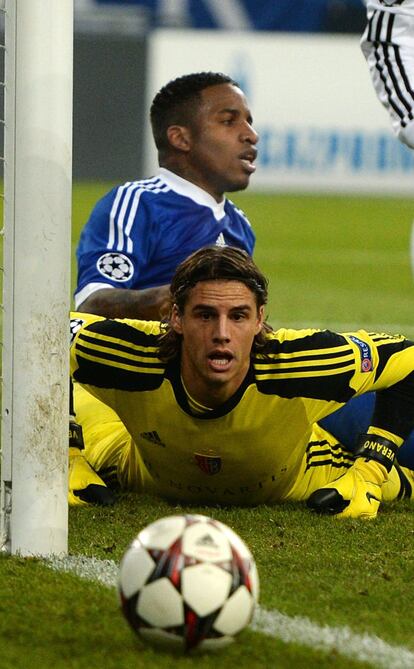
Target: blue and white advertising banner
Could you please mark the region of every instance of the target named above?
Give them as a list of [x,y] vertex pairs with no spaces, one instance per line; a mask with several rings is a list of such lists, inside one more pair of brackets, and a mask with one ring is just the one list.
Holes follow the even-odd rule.
[[[388,116],[376,97],[365,60],[360,50],[358,36],[323,35],[275,33],[159,30],[149,37],[147,89],[147,110],[155,93],[168,81],[183,74],[207,70],[224,72],[238,81],[247,96],[254,120],[254,125],[260,136],[257,170],[251,181],[250,190],[378,193],[414,196],[414,151],[401,144],[393,134]],[[148,125],[146,155],[146,174],[154,173],[158,164]]]

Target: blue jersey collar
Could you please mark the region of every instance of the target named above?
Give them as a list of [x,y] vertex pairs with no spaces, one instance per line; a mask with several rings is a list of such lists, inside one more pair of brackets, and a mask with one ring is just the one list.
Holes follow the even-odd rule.
[[210,208],[216,220],[222,219],[225,214],[224,208],[226,200],[225,198],[219,203],[208,193],[206,191],[165,168],[160,168],[159,171],[160,178],[173,190],[180,195],[186,196],[191,199],[196,203]]

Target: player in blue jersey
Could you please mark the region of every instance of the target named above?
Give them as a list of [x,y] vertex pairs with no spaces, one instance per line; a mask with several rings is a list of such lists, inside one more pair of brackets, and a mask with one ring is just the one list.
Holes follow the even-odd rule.
[[168,286],[177,264],[196,249],[213,244],[237,246],[252,254],[255,237],[246,217],[223,193],[246,189],[255,170],[257,134],[252,126],[252,117],[244,94],[231,78],[219,73],[197,73],[183,76],[167,84],[154,98],[150,113],[153,135],[158,150],[159,172],[153,178],[127,183],[113,189],[97,203],[82,233],[77,251],[78,281],[75,296],[75,305],[78,310],[110,316],[158,318],[161,306],[168,297]]
[[[98,202],[82,232],[77,252],[78,274],[75,302],[76,310],[112,317],[127,317],[157,319],[169,296],[169,283],[177,265],[196,249],[212,245],[232,245],[252,254],[255,237],[247,218],[223,193],[245,190],[255,169],[258,136],[252,125],[252,116],[245,97],[237,83],[225,74],[206,72],[182,76],[170,82],[158,92],[153,101],[150,112],[151,122],[160,168],[156,176],[116,187]],[[103,482],[88,466],[78,447],[82,445],[78,426],[71,420],[69,501],[73,504],[94,502],[103,503],[112,501]],[[117,442],[129,441],[130,437],[115,413],[87,395],[81,388],[75,387],[75,412],[87,403],[91,418],[100,411],[101,422],[106,424],[107,440]]]

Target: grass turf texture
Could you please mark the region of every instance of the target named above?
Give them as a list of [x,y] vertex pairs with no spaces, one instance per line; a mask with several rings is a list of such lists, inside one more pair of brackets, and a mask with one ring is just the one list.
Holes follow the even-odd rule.
[[[242,509],[174,506],[151,497],[124,494],[114,509],[70,509],[69,553],[119,561],[130,540],[142,527],[163,515],[191,511],[212,515],[233,527],[251,547],[257,561],[261,582],[261,606],[293,616],[306,616],[319,625],[348,626],[356,633],[376,634],[389,644],[403,645],[414,651],[414,624],[413,507],[406,502],[383,507],[376,522],[344,521],[313,516],[299,505]],[[414,286],[409,269],[408,248],[411,222],[414,217],[414,200],[377,198],[257,195],[246,193],[231,198],[247,213],[257,233],[256,261],[270,278],[269,321],[274,325],[366,326],[370,329],[396,329],[414,337]],[[114,591],[71,575],[55,573],[36,560],[2,557],[0,561],[0,669],[26,669],[31,666],[77,669],[145,667],[149,669],[198,666],[202,669],[235,667],[255,668],[273,666],[282,669],[350,669],[370,666],[333,653],[327,653],[280,641],[247,629],[235,644],[216,655],[181,657],[147,647],[134,637],[120,614]],[[74,187],[73,244],[96,199],[108,189],[109,185],[78,185]]]

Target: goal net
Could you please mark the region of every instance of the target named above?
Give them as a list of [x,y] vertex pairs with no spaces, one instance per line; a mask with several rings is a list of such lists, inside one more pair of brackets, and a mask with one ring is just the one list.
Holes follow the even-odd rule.
[[68,370],[71,211],[72,135],[73,0],[0,0],[5,28],[4,51],[5,55],[4,82],[5,99],[4,122],[4,181],[2,321],[1,506],[0,527],[0,546],[3,551],[25,555],[45,555],[66,553],[67,549]]

